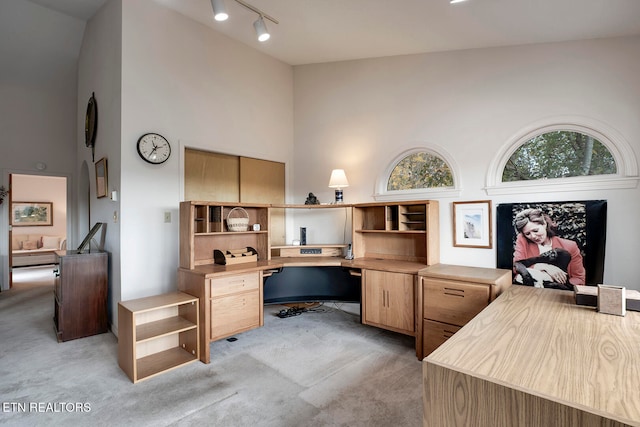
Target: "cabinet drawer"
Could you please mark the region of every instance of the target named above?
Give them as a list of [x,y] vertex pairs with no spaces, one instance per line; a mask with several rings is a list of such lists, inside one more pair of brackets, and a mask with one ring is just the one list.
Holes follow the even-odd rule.
[[221,338],[256,327],[260,326],[260,296],[258,291],[253,292],[247,292],[237,295],[233,295],[221,298],[211,299],[211,340],[215,340]]
[[423,278],[424,290],[424,318],[460,326],[463,326],[487,306],[489,302],[490,290],[488,285],[472,284],[450,280],[439,280],[427,278]]
[[250,290],[259,289],[259,272],[253,272],[249,273],[222,277],[211,279],[211,297],[213,298]]
[[424,320],[423,327],[423,358],[428,355],[442,344],[449,338],[458,331],[461,327],[439,322],[427,320]]

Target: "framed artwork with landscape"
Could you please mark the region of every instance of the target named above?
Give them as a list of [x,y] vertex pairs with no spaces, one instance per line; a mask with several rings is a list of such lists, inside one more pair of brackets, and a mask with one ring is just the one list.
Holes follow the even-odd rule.
[[453,215],[454,247],[460,247],[483,248],[492,248],[492,207],[490,199],[480,201],[453,202]]
[[53,202],[13,202],[11,208],[11,226],[53,226]]

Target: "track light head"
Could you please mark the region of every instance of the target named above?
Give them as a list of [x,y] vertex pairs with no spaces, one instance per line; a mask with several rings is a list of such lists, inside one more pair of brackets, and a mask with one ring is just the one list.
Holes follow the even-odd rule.
[[264,42],[268,40],[270,37],[270,35],[267,29],[266,25],[262,16],[260,16],[253,24],[255,30],[257,35],[260,42]]
[[211,4],[213,9],[214,15],[214,19],[217,21],[223,21],[227,20],[229,16],[227,12],[226,11],[224,0],[211,0]]

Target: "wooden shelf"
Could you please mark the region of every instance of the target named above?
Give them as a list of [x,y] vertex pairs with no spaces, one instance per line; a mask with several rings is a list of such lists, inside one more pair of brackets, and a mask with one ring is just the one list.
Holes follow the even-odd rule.
[[176,315],[175,317],[167,318],[161,320],[136,326],[136,343],[142,342],[156,338],[189,330],[197,327],[197,325],[190,321]]
[[373,230],[364,229],[360,230],[354,230],[355,233],[379,233],[400,234],[404,233],[413,234],[425,234],[427,230]]
[[437,201],[414,201],[410,202],[358,204],[353,206],[353,253],[355,258],[378,258],[390,260],[407,261],[431,265],[439,262],[439,206]]
[[274,204],[270,206],[273,208],[290,209],[317,209],[346,208],[350,208],[355,205],[349,204],[323,204],[317,205],[295,204]]
[[118,347],[118,362],[120,366],[134,383],[199,359],[200,351],[198,338],[199,332],[199,298],[181,292],[176,292],[121,302],[118,305],[119,334]]
[[137,369],[138,373],[138,381],[144,380],[159,374],[195,361],[199,359],[191,353],[179,347],[169,349],[142,358],[137,361],[138,365]]

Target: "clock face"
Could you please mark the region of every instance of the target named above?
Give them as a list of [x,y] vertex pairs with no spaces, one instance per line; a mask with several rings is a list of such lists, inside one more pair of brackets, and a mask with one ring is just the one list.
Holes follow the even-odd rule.
[[137,144],[137,150],[142,159],[152,164],[159,164],[165,162],[169,157],[171,153],[171,148],[169,142],[161,135],[153,133],[149,133],[140,137]]

